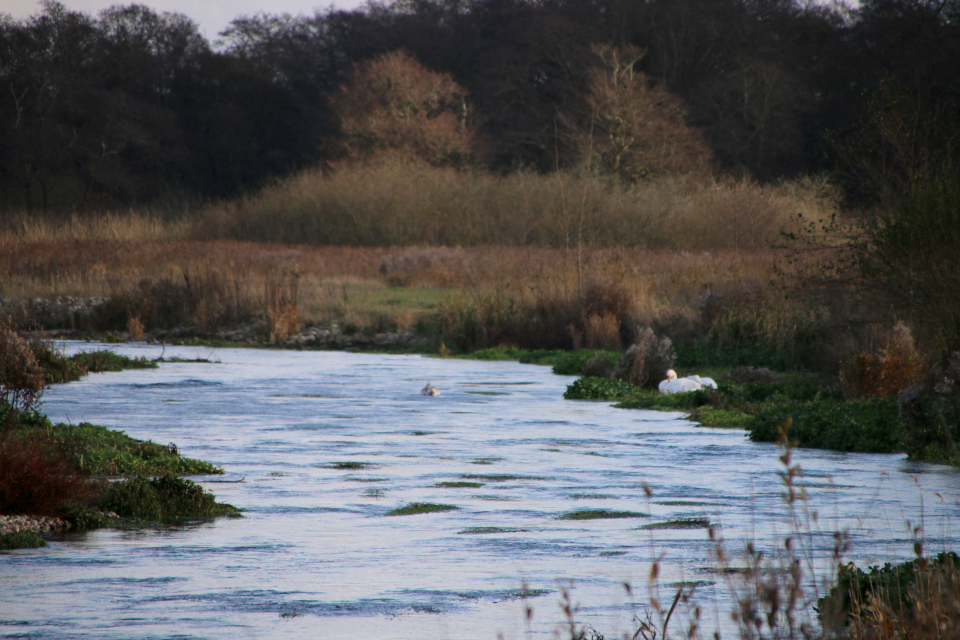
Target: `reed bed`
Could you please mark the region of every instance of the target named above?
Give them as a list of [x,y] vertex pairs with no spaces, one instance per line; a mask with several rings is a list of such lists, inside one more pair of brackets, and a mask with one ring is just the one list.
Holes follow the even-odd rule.
[[525,246],[635,246],[670,249],[762,248],[779,239],[781,231],[798,231],[797,213],[807,220],[825,221],[837,211],[838,193],[823,179],[807,178],[770,186],[746,180],[666,177],[656,181],[625,184],[595,175],[566,173],[544,175],[521,171],[507,175],[429,166],[413,160],[387,157],[365,164],[309,169],[240,199],[208,206],[200,215],[193,235],[203,239],[234,239],[330,245],[398,246],[415,244],[472,246],[490,244]]

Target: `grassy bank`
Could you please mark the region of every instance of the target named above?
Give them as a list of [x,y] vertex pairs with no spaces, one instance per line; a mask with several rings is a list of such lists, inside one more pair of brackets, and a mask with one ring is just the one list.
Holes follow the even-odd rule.
[[[80,378],[88,373],[157,366],[155,362],[128,358],[104,351],[82,352],[66,358],[42,342],[31,345],[7,330],[3,335],[0,388],[5,392],[0,411],[0,514],[58,517],[80,528],[141,525],[240,513],[234,506],[217,503],[214,496],[180,475],[221,474],[224,470],[210,463],[181,456],[173,443],[162,445],[129,437],[122,432],[87,423],[73,424],[53,423],[44,415],[29,408],[37,406],[43,387],[32,383],[30,375],[45,384],[62,383]],[[40,536],[13,532],[0,535],[0,548],[37,546]],[[21,367],[28,375],[26,379],[16,373]]]

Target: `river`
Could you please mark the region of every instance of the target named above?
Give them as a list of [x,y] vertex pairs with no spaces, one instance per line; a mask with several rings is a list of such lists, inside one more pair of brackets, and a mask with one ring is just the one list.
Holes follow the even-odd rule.
[[[553,375],[549,368],[515,363],[329,352],[166,347],[164,357],[207,358],[208,362],[166,362],[158,369],[99,374],[48,390],[43,409],[54,421],[93,422],[164,444],[175,441],[181,454],[222,465],[227,474],[194,478],[221,500],[244,509],[243,517],[132,531],[107,529],[59,536],[47,548],[0,554],[0,637],[53,639],[244,638],[551,638],[564,619],[559,600],[570,584],[578,623],[591,625],[609,638],[631,635],[648,599],[651,562],[659,561],[659,598],[669,604],[681,583],[697,586],[694,598],[703,610],[705,629],[729,629],[730,589],[717,567],[705,523],[713,524],[733,558],[748,540],[772,551],[793,528],[784,504],[778,447],[746,440],[743,430],[703,429],[676,413],[618,410],[606,403],[564,401],[563,390],[574,378]],[[808,507],[819,515],[800,539],[813,554],[808,567],[829,575],[833,531],[848,531],[852,544],[846,558],[862,566],[911,558],[914,526],[923,522],[928,552],[957,549],[960,476],[949,467],[911,463],[902,456],[795,450]],[[451,504],[456,511],[389,517],[387,511],[414,502]],[[559,518],[581,508],[641,513],[634,517],[582,520]],[[106,345],[125,355],[158,357],[159,345]],[[441,389],[438,398],[418,394],[427,381]],[[690,528],[641,528],[674,520]],[[104,345],[67,343],[70,352]],[[482,486],[443,486],[454,481]]]

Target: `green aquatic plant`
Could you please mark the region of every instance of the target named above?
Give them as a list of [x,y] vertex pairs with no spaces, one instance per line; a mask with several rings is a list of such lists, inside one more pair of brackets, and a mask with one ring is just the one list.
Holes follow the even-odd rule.
[[468,527],[457,532],[458,534],[465,535],[479,535],[503,533],[511,533],[524,532],[528,531],[527,529],[515,528],[493,527]]
[[712,525],[709,520],[705,518],[695,517],[689,518],[680,518],[662,522],[646,524],[639,527],[639,529],[644,530],[688,529],[704,529],[708,528]]
[[38,533],[30,531],[21,531],[19,532],[11,532],[0,534],[0,550],[8,550],[45,547],[47,543]]
[[103,511],[111,511],[122,517],[133,518],[144,521],[157,522],[189,518],[224,516],[236,516],[240,514],[240,509],[228,504],[217,502],[215,496],[207,492],[198,484],[190,480],[171,475],[163,475],[152,479],[141,476],[117,482],[111,483],[103,493],[98,505]]
[[762,409],[754,416],[749,425],[749,436],[752,441],[775,442],[778,438],[778,430],[789,417],[792,423],[788,435],[797,446],[855,452],[892,453],[902,450],[905,431],[898,415],[896,399],[873,398],[868,400],[846,401],[825,401],[810,403],[772,406]]
[[392,510],[386,513],[387,516],[396,516],[413,515],[438,512],[443,512],[460,509],[456,506],[447,504],[427,503],[414,502]]
[[563,514],[556,518],[563,520],[581,520],[604,519],[637,518],[645,518],[650,517],[648,514],[630,511],[616,511],[604,509],[581,509]]
[[369,468],[373,466],[372,464],[363,462],[351,461],[340,461],[331,463],[328,467],[329,468],[345,470],[353,470]]
[[478,488],[484,486],[484,483],[479,482],[461,481],[445,481],[434,484],[436,485],[433,486],[449,488]]

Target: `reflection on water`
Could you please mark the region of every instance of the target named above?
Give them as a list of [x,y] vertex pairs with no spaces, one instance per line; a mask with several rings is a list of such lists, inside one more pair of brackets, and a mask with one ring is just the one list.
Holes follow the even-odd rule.
[[[677,414],[617,410],[604,403],[563,401],[562,392],[572,378],[552,375],[549,368],[509,363],[336,353],[166,347],[166,356],[209,357],[217,363],[166,362],[160,369],[95,375],[48,391],[44,408],[54,420],[103,424],[158,443],[176,442],[182,454],[223,465],[226,477],[197,478],[221,499],[245,509],[245,517],[144,531],[105,530],[64,536],[47,548],[0,554],[0,635],[35,638],[468,638],[527,638],[524,603],[534,606],[531,637],[550,637],[561,619],[559,586],[573,581],[581,619],[613,638],[633,629],[632,617],[639,613],[621,583],[633,583],[636,603],[646,602],[650,562],[662,557],[661,585],[696,582],[708,625],[727,619],[728,589],[713,569],[705,522],[719,527],[730,551],[749,539],[771,545],[789,530],[782,508],[777,447],[748,442],[741,431],[697,428]],[[958,533],[950,529],[960,478],[946,467],[913,464],[896,455],[868,455],[802,450],[795,455],[823,533],[809,541],[827,557],[834,529],[849,529],[853,537],[852,559],[863,565],[908,558],[912,543],[906,522],[924,522],[933,544],[956,548]],[[450,504],[457,510],[386,518],[387,511],[414,502]],[[581,508],[649,515],[578,520],[557,518]],[[159,347],[125,345],[111,347],[128,355],[158,357]],[[438,398],[419,395],[426,381],[443,390]]]

